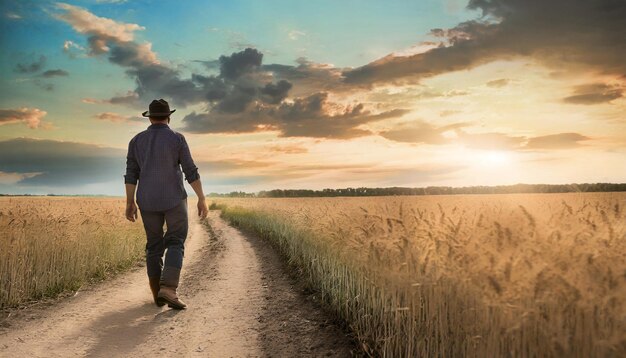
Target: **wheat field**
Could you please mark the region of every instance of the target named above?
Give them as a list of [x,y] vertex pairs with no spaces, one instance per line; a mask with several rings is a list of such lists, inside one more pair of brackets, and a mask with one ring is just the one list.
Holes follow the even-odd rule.
[[124,218],[125,198],[93,198],[77,197],[71,198],[49,197],[1,197],[0,205],[0,308],[13,307],[44,297],[53,297],[67,290],[75,290],[89,280],[104,278],[137,262],[144,255],[145,237],[141,223],[132,224]]
[[350,324],[365,351],[373,356],[416,356],[615,357],[626,356],[626,193],[571,193],[567,194],[534,194],[335,198],[212,198],[213,202],[232,223],[254,231],[273,242],[333,310]]

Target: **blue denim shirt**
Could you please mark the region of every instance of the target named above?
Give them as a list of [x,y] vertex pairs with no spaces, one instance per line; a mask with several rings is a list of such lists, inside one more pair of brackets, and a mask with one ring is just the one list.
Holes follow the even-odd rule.
[[182,171],[190,184],[199,178],[198,169],[194,163],[187,142],[182,134],[174,131],[166,124],[152,124],[146,130],[139,133],[130,140],[128,148],[126,172],[124,176],[125,183],[132,184],[137,184],[137,205],[141,210],[150,211],[163,211],[174,207],[187,197],[183,184]]

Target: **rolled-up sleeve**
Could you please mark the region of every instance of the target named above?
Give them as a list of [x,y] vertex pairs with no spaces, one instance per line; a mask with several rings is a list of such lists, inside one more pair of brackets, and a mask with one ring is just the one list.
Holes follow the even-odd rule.
[[139,178],[140,168],[136,158],[135,151],[134,140],[130,140],[129,144],[126,163],[126,173],[124,177],[125,184],[134,184],[136,185]]
[[187,143],[185,137],[181,134],[179,134],[181,138],[181,144],[179,152],[179,162],[185,175],[185,180],[189,183],[193,182],[200,178],[198,170],[193,160]]

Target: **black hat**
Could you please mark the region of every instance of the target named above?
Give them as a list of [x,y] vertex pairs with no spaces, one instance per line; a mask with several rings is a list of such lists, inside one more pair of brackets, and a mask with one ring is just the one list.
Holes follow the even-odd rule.
[[168,102],[162,99],[154,100],[150,103],[149,107],[149,111],[142,112],[142,116],[147,117],[168,117],[172,113],[176,111],[176,109],[170,111]]

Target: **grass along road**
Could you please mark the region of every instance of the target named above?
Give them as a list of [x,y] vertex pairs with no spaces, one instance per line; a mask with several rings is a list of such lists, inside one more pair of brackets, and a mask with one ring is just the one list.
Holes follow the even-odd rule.
[[188,310],[178,311],[157,307],[152,304],[144,267],[138,267],[112,280],[91,286],[46,308],[35,307],[20,311],[12,311],[11,316],[2,320],[0,334],[0,356],[148,356],[153,354],[184,356],[349,356],[354,347],[349,337],[301,293],[286,273],[279,258],[265,243],[254,237],[247,237],[228,225],[213,210],[208,219],[214,235],[193,218],[187,243],[180,292],[181,297],[189,306]]

